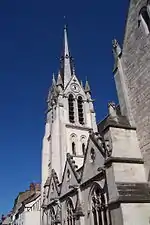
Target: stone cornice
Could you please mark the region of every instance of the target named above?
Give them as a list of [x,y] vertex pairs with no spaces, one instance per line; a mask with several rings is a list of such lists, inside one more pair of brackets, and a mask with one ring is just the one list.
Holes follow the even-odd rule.
[[134,158],[120,157],[111,157],[107,158],[105,162],[105,166],[108,167],[112,165],[112,163],[125,163],[140,164],[144,164],[144,160],[140,158]]
[[107,124],[107,125],[103,130],[103,132],[106,132],[109,128],[114,127],[112,128],[117,128],[131,130],[136,130],[136,128],[135,127],[131,127],[127,125],[117,124]]
[[66,124],[66,127],[69,128],[78,129],[87,131],[91,131],[92,129],[88,127],[81,126],[70,124]]

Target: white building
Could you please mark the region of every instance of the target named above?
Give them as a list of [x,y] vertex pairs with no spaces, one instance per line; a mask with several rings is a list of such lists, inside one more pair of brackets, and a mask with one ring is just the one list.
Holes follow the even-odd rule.
[[19,194],[15,202],[14,208],[12,214],[12,225],[40,225],[40,215],[41,201],[41,197],[40,188],[39,184],[31,184],[30,186],[30,190],[28,190]]
[[61,176],[62,177],[66,159],[66,154],[69,153],[74,155],[74,159],[79,166],[83,166],[84,152],[86,148],[90,130],[97,131],[97,128],[93,103],[90,93],[90,88],[88,82],[86,82],[85,90],[81,83],[76,76],[74,68],[72,59],[69,52],[67,36],[67,30],[65,26],[64,31],[64,52],[61,61],[60,69],[56,82],[53,76],[52,86],[49,92],[48,99],[48,106],[47,119],[45,127],[45,135],[43,140],[42,165],[42,188],[43,188],[48,176],[50,176],[51,170],[54,169],[61,180]]

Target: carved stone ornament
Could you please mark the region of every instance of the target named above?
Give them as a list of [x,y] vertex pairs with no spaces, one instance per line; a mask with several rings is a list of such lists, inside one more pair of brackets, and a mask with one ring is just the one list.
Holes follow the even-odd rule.
[[90,161],[93,162],[95,161],[96,155],[95,151],[92,147],[91,149],[90,154]]
[[112,143],[111,145],[110,140],[106,139],[105,142],[105,148],[106,158],[111,156],[112,154]]
[[71,90],[76,93],[79,93],[80,92],[80,88],[78,84],[74,83],[72,83],[71,86]]
[[105,154],[105,143],[103,138],[97,131],[95,134],[94,132],[94,137],[97,142],[98,145],[104,154]]
[[120,56],[122,52],[121,48],[116,39],[115,38],[112,42],[113,48],[117,57],[119,57]]

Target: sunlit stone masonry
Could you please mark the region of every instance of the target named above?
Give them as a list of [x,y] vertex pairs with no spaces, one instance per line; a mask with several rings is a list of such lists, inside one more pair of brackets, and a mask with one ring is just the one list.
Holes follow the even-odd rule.
[[51,89],[50,88],[47,100],[47,111],[45,127],[45,134],[43,139],[42,160],[41,208],[41,225],[62,224],[67,225],[150,225],[150,191],[148,183],[149,179],[150,157],[150,46],[150,5],[149,1],[141,0],[130,0],[129,9],[123,45],[121,48],[117,40],[114,40],[112,45],[114,57],[114,75],[119,103],[117,106],[112,101],[108,105],[108,114],[103,121],[97,124],[90,85],[87,80],[84,86],[76,75],[73,59],[69,50],[67,32],[67,26],[64,27],[64,42],[63,53],[61,58],[59,71],[56,78],[53,74]]

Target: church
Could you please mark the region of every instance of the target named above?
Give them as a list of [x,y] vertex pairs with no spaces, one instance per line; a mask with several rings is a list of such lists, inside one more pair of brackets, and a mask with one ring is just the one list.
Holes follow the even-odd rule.
[[41,184],[37,184],[31,183],[29,189],[23,192],[20,192],[14,202],[13,210],[6,217],[2,217],[0,224],[5,225],[86,225],[150,225],[150,167],[150,0],[130,0],[123,44],[121,47],[116,39],[112,41],[112,48],[114,59],[114,66],[113,71],[119,104],[117,105],[113,102],[108,102],[108,111],[106,116],[102,121],[97,124],[96,119],[96,113],[94,108],[90,85],[88,81],[84,85],[76,73],[74,62],[69,50],[67,26],[64,26],[64,37],[63,54],[61,55],[59,71],[56,77],[52,75],[52,82],[47,99],[47,106],[45,126],[45,132],[42,145]]
[[52,78],[52,84],[48,94],[47,103],[47,111],[45,127],[45,134],[43,139],[42,158],[41,208],[41,225],[61,224],[65,225],[150,225],[150,192],[149,183],[150,155],[150,65],[149,61],[150,39],[150,1],[142,0],[130,0],[129,9],[123,45],[122,49],[115,39],[112,44],[115,63],[113,72],[119,101],[119,106],[112,102],[108,103],[108,113],[104,120],[97,124],[96,121],[96,115],[91,94],[91,88],[87,80],[84,86],[77,75],[74,66],[73,59],[70,54],[68,42],[67,26],[64,27],[64,46],[58,76]]

